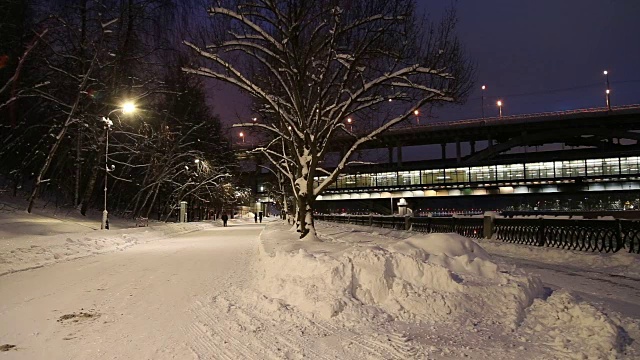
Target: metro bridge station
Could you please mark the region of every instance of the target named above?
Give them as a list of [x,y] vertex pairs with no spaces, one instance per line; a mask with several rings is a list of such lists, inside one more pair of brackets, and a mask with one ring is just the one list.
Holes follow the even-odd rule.
[[[350,166],[318,199],[316,206],[319,212],[375,213],[384,214],[397,213],[398,200],[405,202],[414,213],[421,214],[437,212],[478,212],[488,210],[555,210],[578,211],[613,210],[636,210],[640,204],[640,105],[609,109],[604,108],[436,123],[392,129],[374,141],[365,145],[363,149],[388,149],[388,162]],[[441,145],[439,159],[403,162],[401,153],[420,149],[406,147]],[[266,202],[264,180],[257,180],[256,187],[257,197]],[[335,148],[338,153],[348,145],[337,138]],[[447,148],[454,148],[453,153],[447,153]]]

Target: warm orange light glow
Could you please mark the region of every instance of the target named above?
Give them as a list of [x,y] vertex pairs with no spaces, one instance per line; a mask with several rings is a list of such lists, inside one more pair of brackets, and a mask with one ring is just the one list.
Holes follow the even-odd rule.
[[347,120],[348,123],[351,123],[352,121],[351,117],[350,119],[349,117]]
[[610,92],[610,91],[608,88],[606,91],[606,94],[609,94]]
[[482,90],[485,90],[486,88],[486,87],[484,84],[482,87]]
[[501,107],[502,105],[502,101],[497,101],[497,105]]
[[414,112],[414,116],[415,114],[416,116],[419,115],[419,111],[417,110],[415,110]]
[[608,73],[608,71],[606,70],[602,73],[605,75],[609,74]]
[[241,137],[243,137],[244,136],[243,132],[240,132],[239,135]]

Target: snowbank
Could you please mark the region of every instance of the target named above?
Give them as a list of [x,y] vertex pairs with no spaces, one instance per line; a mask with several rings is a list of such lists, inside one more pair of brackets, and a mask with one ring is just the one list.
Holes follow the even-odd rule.
[[[564,291],[557,291],[547,298],[540,279],[513,267],[496,264],[484,249],[470,239],[454,234],[439,234],[419,235],[396,232],[395,238],[365,231],[359,231],[348,225],[318,224],[317,229],[321,242],[301,242],[286,224],[272,223],[261,234],[259,277],[256,282],[259,291],[269,299],[292,305],[319,320],[338,320],[343,324],[355,326],[362,323],[386,323],[398,321],[414,324],[429,324],[436,328],[443,326],[463,337],[474,338],[482,328],[503,343],[517,342],[538,348],[535,356],[542,358],[616,358],[625,347],[625,330],[606,314],[586,303],[578,301]],[[520,346],[517,351],[526,352],[528,347]]]
[[360,243],[329,242],[311,243],[296,241],[296,235],[285,230],[286,226],[268,226],[261,236],[261,249],[264,278],[259,282],[262,290],[267,296],[283,299],[303,310],[321,318],[335,317],[346,310],[361,311],[361,305],[376,307],[394,319],[436,322],[474,318],[480,321],[488,316],[512,328],[521,320],[524,311],[543,290],[539,279],[516,271],[500,271],[495,263],[491,262],[487,253],[471,240],[454,234],[417,235],[401,241],[386,240],[380,237],[362,238]]
[[613,321],[590,304],[577,302],[575,298],[566,291],[560,291],[553,293],[547,300],[536,299],[530,309],[528,309],[527,316],[519,332],[523,336],[533,342],[550,344],[556,354],[561,354],[563,358],[580,359],[616,359],[626,340],[624,335]]

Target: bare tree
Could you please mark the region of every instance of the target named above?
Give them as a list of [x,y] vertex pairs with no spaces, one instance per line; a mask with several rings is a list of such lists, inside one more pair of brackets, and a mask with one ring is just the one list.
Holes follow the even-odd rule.
[[[297,219],[302,238],[314,238],[313,208],[316,197],[335,180],[361,145],[410,117],[415,110],[429,103],[453,102],[462,100],[469,89],[472,67],[465,58],[454,33],[456,15],[451,11],[437,24],[416,17],[414,0],[321,0],[315,1],[293,0],[224,0],[208,10],[215,26],[211,43],[201,44],[185,41],[187,45],[209,62],[207,67],[185,67],[184,71],[212,78],[233,84],[253,97],[265,122],[236,124],[243,127],[259,127],[270,133],[272,141],[259,149],[288,180],[295,194],[298,212]],[[331,148],[332,141],[337,137],[350,137],[350,142],[334,169],[323,169],[319,165]],[[359,117],[360,129],[354,132],[343,124],[348,117]]]

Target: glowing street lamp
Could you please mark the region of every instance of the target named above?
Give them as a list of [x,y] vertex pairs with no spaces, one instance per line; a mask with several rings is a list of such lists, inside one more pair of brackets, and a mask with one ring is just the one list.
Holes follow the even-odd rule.
[[419,110],[415,110],[414,113],[414,114],[416,117],[416,121],[418,125],[420,124],[419,119]]
[[242,140],[243,144],[245,142],[244,137],[244,133],[242,132],[240,132],[239,135]]
[[252,120],[254,123],[257,122],[257,118],[255,117],[253,117]]
[[121,107],[113,110],[107,114],[107,116],[102,118],[106,132],[105,143],[105,167],[104,190],[104,207],[102,220],[101,227],[102,230],[108,229],[107,223],[108,221],[107,196],[108,172],[115,170],[115,165],[111,165],[109,169],[108,160],[109,131],[114,123],[108,118],[111,114],[117,111],[120,111],[124,114],[129,114],[135,112],[136,108],[135,103],[128,101],[123,103]]
[[482,85],[481,90],[482,90],[481,95],[481,108],[482,118],[486,117],[485,116],[484,111],[484,92],[485,94],[486,86],[484,85]]
[[347,118],[347,123],[348,123],[350,127],[350,131],[353,132],[352,122],[352,118]]
[[606,79],[606,92],[605,90],[606,96],[606,105],[609,111],[610,109],[611,111],[610,94],[610,85],[609,81],[608,72],[606,69],[603,73],[605,75]]
[[499,100],[497,101],[497,105],[499,108],[499,116],[501,119],[502,115],[502,108],[503,104],[501,100]]

